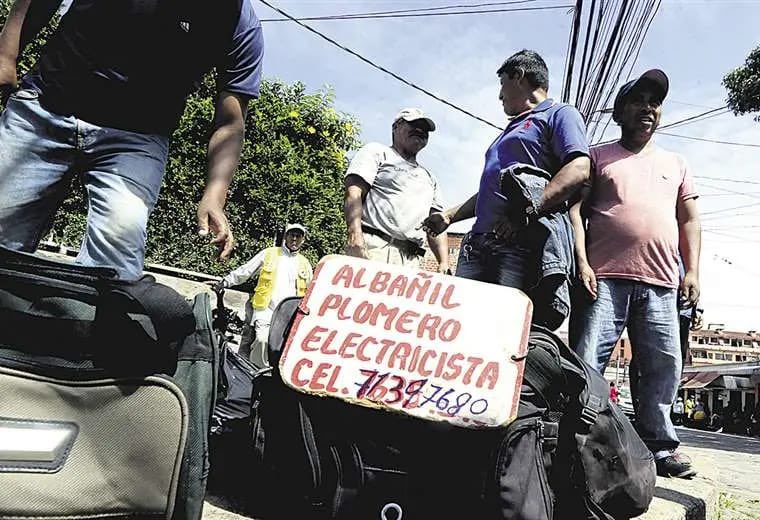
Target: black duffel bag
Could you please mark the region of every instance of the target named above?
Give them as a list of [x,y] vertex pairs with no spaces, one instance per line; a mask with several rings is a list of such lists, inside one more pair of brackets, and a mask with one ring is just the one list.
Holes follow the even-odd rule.
[[257,462],[258,493],[264,518],[358,519],[363,518],[409,519],[474,518],[508,520],[594,519],[601,520],[631,518],[646,511],[654,493],[655,474],[653,458],[625,417],[608,398],[606,382],[550,331],[534,327],[530,333],[517,419],[504,428],[484,430],[467,429],[352,405],[340,400],[303,394],[286,386],[277,371],[278,358],[298,309],[299,298],[284,300],[274,313],[269,340],[271,373],[255,378],[252,408],[252,439]]
[[208,468],[208,429],[215,394],[218,360],[217,341],[212,329],[209,295],[199,294],[192,307],[181,295],[147,276],[135,282],[118,281],[114,269],[76,266],[0,248],[0,426],[0,511],[7,518],[76,518],[81,520],[123,517],[146,519],[200,520]]

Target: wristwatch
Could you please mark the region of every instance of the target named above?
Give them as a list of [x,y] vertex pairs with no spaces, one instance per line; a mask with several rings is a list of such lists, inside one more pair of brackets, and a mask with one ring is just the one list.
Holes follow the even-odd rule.
[[529,204],[525,209],[526,225],[532,223],[540,218],[540,212],[533,204]]

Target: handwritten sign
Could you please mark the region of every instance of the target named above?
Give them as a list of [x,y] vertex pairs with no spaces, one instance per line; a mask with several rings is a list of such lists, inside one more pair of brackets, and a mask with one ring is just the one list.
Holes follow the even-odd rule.
[[532,309],[532,304],[525,294],[515,289],[344,256],[330,256],[319,262],[313,280],[303,300],[280,361],[280,373],[286,384],[299,391],[338,398],[361,405],[385,409],[433,420],[443,420],[461,426],[479,428],[497,427],[509,423],[516,413]]

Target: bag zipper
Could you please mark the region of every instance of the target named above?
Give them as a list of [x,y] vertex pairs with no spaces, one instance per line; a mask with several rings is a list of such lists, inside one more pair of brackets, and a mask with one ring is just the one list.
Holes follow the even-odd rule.
[[547,514],[547,518],[553,518],[553,500],[551,494],[551,490],[547,489],[548,477],[546,473],[546,469],[544,465],[543,454],[544,425],[541,419],[537,419],[536,422],[537,427],[536,444],[536,459],[537,469],[539,476],[541,491],[544,501],[545,509]]

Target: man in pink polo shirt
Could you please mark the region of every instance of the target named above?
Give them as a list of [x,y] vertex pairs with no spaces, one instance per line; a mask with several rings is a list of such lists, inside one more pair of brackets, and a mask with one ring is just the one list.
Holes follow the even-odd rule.
[[[661,118],[661,104],[668,92],[668,78],[661,70],[651,70],[620,88],[615,100],[613,118],[623,130],[620,141],[591,148],[593,171],[591,186],[583,191],[583,200],[571,209],[571,218],[576,236],[576,252],[580,278],[589,296],[587,304],[575,307],[572,332],[574,346],[579,355],[602,373],[623,330],[627,327],[640,375],[638,387],[637,427],[642,438],[653,452],[659,475],[691,478],[695,473],[688,458],[676,451],[679,441],[670,418],[670,408],[676,396],[682,364],[679,340],[678,291],[693,305],[699,296],[699,260],[701,232],[693,181],[683,156],[658,148],[652,138]],[[685,275],[679,283],[678,257],[683,257]]]

